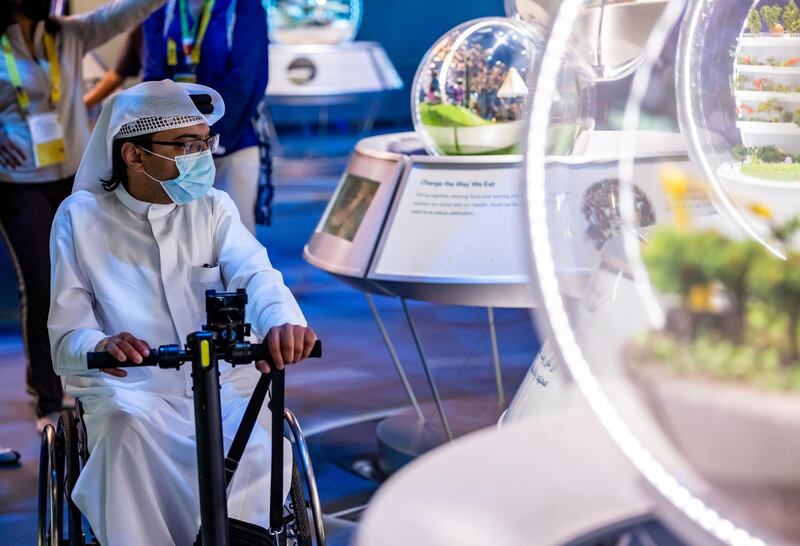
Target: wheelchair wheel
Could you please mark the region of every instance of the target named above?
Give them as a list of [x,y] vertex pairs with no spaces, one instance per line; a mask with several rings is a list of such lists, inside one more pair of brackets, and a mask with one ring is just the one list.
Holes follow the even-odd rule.
[[57,436],[63,438],[65,473],[63,483],[63,490],[66,502],[66,515],[69,546],[84,546],[85,544],[82,530],[81,513],[72,500],[72,493],[78,478],[81,468],[81,462],[79,458],[79,434],[77,420],[72,412],[65,410],[61,415]]
[[[297,527],[298,545],[303,546],[315,544],[315,546],[326,546],[325,532],[322,517],[322,512],[314,472],[305,438],[296,417],[290,410],[286,409],[284,413],[285,429],[292,443],[295,454],[290,492],[290,497],[295,515],[298,521]],[[313,536],[317,540],[312,542],[311,523],[313,523]],[[311,520],[307,519],[310,511]]]
[[57,461],[61,460],[55,427],[51,425],[46,425],[42,434],[42,440],[40,454],[38,494],[38,517],[37,542],[39,546],[60,546],[61,528],[61,505],[60,500],[63,494],[60,477],[63,472],[59,472]]
[[[61,413],[57,428],[47,424],[43,432],[40,456],[38,495],[38,517],[37,542],[39,546],[86,546],[82,528],[82,515],[70,498],[82,466],[80,458],[81,446],[79,425],[74,414],[68,410]],[[67,527],[63,529],[65,520]]]
[[297,546],[312,546],[311,530],[308,515],[308,508],[299,472],[296,463],[293,463],[289,499],[289,511],[293,516],[293,520],[291,524],[294,536]]

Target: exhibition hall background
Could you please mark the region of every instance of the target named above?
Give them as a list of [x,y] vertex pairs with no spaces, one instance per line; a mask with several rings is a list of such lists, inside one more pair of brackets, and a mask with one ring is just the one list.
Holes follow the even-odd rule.
[[[356,40],[379,42],[387,52],[404,83],[405,89],[386,97],[376,121],[376,131],[412,130],[409,103],[410,88],[421,58],[438,37],[464,21],[479,17],[504,15],[503,0],[461,0],[457,2],[442,0],[365,0],[363,18]],[[292,149],[299,150],[307,155],[327,155],[348,152],[358,137],[352,129],[353,123],[365,112],[361,106],[338,108],[331,114],[327,140],[298,138]],[[19,332],[19,314],[16,278],[5,245],[0,241],[0,334],[13,334]],[[275,109],[272,114],[280,133],[288,135],[290,143],[292,133],[302,130],[302,121],[313,131],[318,114],[315,109]],[[98,50],[99,57],[107,64],[112,62],[123,38],[119,37]],[[74,11],[84,11],[104,2],[97,0],[73,0]]]

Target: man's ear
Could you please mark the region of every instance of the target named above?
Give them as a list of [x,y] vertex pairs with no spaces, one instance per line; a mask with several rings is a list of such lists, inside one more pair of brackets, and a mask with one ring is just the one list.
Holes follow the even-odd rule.
[[137,146],[131,142],[125,142],[121,149],[121,155],[128,168],[135,172],[144,172],[144,166],[142,160],[142,155],[144,152]]

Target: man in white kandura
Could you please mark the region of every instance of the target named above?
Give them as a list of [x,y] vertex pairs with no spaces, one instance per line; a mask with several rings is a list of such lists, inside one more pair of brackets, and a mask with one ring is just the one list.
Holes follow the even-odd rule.
[[[68,393],[82,401],[90,454],[73,493],[73,500],[89,521],[101,544],[115,546],[193,544],[200,524],[190,365],[175,371],[148,367],[87,371],[87,352],[106,351],[122,362],[129,359],[139,363],[150,347],[183,342],[189,333],[199,330],[205,319],[204,294],[207,289],[227,290],[246,289],[249,299],[246,311],[255,335],[266,340],[278,368],[307,358],[316,339],[280,274],[271,266],[265,249],[242,224],[229,195],[211,188],[215,178],[212,153],[218,139],[208,128],[225,113],[221,97],[209,87],[165,81],[141,83],[107,101],[77,173],[73,192],[58,209],[51,234],[52,292],[48,326],[56,371],[63,379]],[[269,433],[257,425],[229,490],[229,516],[268,528],[270,456]],[[220,362],[222,417],[227,450],[260,373],[254,366],[233,367]],[[290,483],[291,447],[285,442],[284,497]],[[266,361],[256,367],[266,372]]]

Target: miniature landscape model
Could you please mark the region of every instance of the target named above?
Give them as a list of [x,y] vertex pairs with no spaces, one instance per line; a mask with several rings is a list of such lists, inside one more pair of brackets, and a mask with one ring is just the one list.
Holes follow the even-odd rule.
[[735,164],[723,166],[719,175],[735,184],[754,183],[758,181],[800,182],[800,12],[794,0],[790,0],[785,6],[767,5],[751,9],[737,44],[732,87],[736,102],[737,124],[743,143],[732,150]]
[[524,129],[524,102],[529,90],[525,81],[528,54],[532,53],[535,42],[513,23],[500,21],[489,25],[477,25],[470,29],[457,28],[443,37],[431,50],[429,57],[420,68],[423,73],[418,86],[416,111],[421,128],[430,140],[435,152],[444,155],[498,155],[518,152]]

